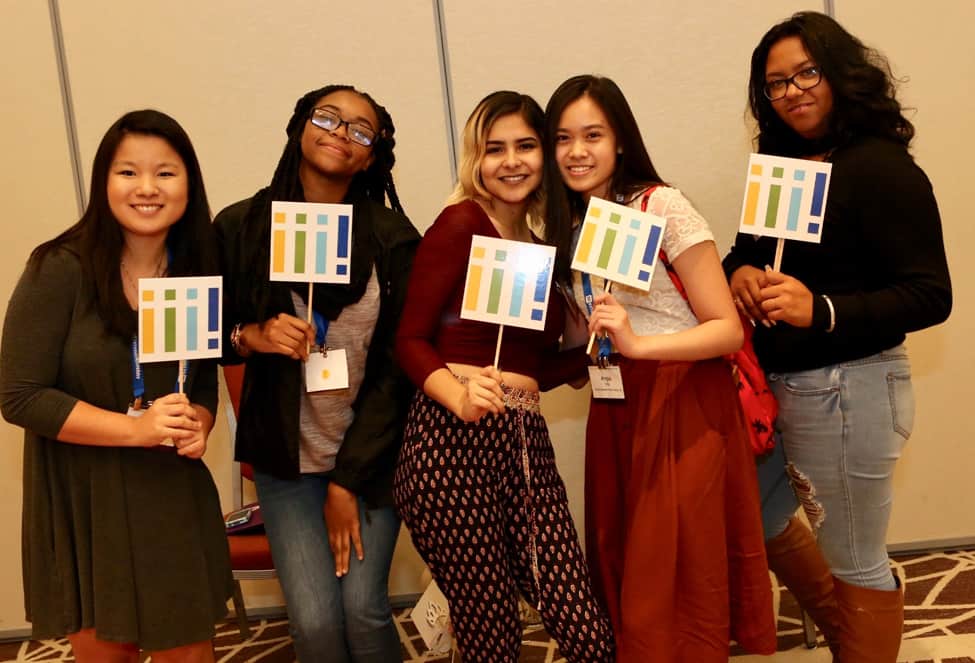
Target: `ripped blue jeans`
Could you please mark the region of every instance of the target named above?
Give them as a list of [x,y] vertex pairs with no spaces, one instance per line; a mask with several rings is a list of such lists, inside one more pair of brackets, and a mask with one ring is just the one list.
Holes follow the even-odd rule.
[[852,585],[877,589],[895,588],[886,548],[886,536],[892,507],[894,466],[912,430],[915,405],[909,362],[905,348],[901,345],[868,357],[808,371],[768,374],[768,381],[780,404],[777,426],[780,442],[771,456],[759,460],[758,474],[762,496],[763,521],[767,540],[781,533],[798,507],[802,505],[833,575]]

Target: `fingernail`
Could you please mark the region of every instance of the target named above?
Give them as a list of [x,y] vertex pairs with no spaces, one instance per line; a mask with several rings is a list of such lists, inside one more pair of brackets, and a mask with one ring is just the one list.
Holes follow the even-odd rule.
[[772,325],[771,321],[770,321],[766,319],[762,319],[762,323],[766,328],[770,328]]

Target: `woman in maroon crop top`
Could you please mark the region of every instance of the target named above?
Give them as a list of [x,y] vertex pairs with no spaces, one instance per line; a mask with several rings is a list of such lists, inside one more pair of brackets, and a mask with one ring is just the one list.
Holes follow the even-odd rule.
[[528,242],[536,241],[529,228],[529,218],[540,213],[543,111],[531,97],[508,91],[494,92],[480,102],[467,121],[458,184],[450,203],[426,234],[417,252],[396,344],[397,359],[419,389],[411,407],[394,482],[396,507],[449,603],[453,631],[465,662],[517,662],[521,639],[517,592],[536,607],[567,660],[591,663],[613,660],[613,639],[608,620],[592,596],[586,568],[545,424],[539,412],[539,388],[551,388],[585,370],[583,353],[558,353],[558,341],[565,319],[565,299],[556,292],[551,296],[544,332],[509,327],[505,330],[498,370],[492,366],[498,329],[494,324],[459,319],[471,238],[475,234]]

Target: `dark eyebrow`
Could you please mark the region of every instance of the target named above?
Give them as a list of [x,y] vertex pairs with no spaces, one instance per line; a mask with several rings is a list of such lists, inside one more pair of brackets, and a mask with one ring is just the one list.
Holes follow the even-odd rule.
[[[811,67],[819,67],[816,63],[810,59],[806,59],[794,68],[793,73],[797,73]],[[766,80],[770,80],[770,77],[779,78],[786,78],[787,76],[784,72],[774,71],[772,72],[766,73]]]
[[[121,165],[125,165],[138,166],[137,162],[130,160],[116,160],[112,162],[112,166]],[[171,162],[165,161],[158,164],[157,163],[157,167],[169,167],[171,168],[180,166],[177,162]]]
[[[353,123],[365,124],[367,126],[375,130],[375,129],[371,121],[367,118],[363,116],[357,116],[349,120]],[[342,115],[341,109],[331,104],[327,104],[319,108],[331,110],[336,114],[340,116],[341,119],[345,119]]]
[[[582,127],[582,131],[585,131],[593,129],[604,129],[606,126],[599,123],[593,123],[595,124],[586,125]],[[562,131],[567,132],[571,131],[568,128],[560,127],[556,131]]]

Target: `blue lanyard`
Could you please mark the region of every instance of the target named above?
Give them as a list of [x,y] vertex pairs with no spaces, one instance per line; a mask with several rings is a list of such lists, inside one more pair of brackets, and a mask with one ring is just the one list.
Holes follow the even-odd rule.
[[[142,409],[143,402],[143,397],[145,393],[145,385],[142,366],[138,360],[138,337],[133,335],[131,343],[131,359],[133,399],[132,408],[136,410]],[[184,386],[188,377],[190,360],[182,360],[182,375]],[[178,377],[173,389],[174,393],[179,391],[179,379]]]
[[141,365],[138,361],[138,339],[136,335],[133,335],[131,343],[131,363],[132,373],[133,409],[137,410],[141,409],[142,403],[142,398],[145,392],[145,385]]
[[318,312],[313,310],[312,312],[316,328],[315,344],[319,346],[324,354],[327,333],[329,322],[323,315]]
[[[594,296],[589,273],[582,273],[581,277],[585,303],[590,317],[592,316],[594,305]],[[598,357],[604,360],[608,359],[611,349],[611,344],[610,339],[606,336],[602,336],[597,339],[598,345]]]

